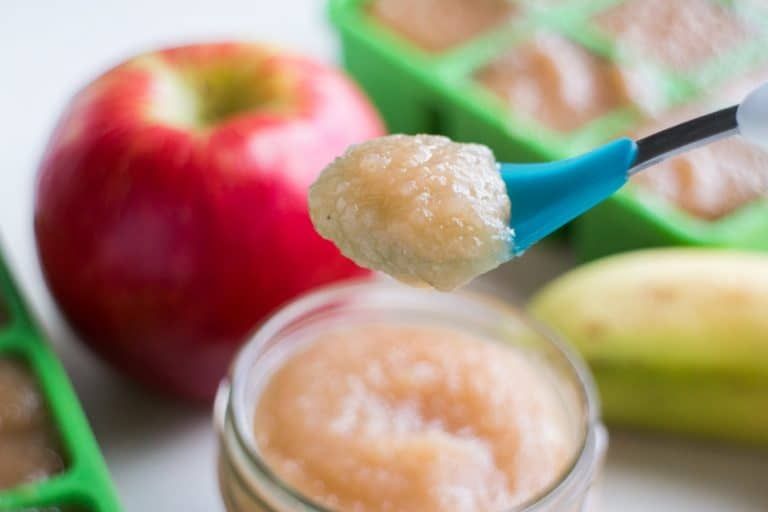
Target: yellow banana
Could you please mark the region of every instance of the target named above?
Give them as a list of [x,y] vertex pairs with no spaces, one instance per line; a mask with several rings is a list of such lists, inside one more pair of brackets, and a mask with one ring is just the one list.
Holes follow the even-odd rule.
[[610,422],[768,445],[768,255],[710,249],[657,249],[624,254],[597,261],[572,271],[550,283],[533,298],[530,308],[534,315],[557,330],[581,352],[592,368],[601,393],[606,420]]

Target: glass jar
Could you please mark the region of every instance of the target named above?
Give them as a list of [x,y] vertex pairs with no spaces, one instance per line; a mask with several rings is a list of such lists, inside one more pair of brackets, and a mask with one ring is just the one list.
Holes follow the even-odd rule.
[[469,331],[484,339],[512,344],[545,365],[566,408],[579,444],[575,461],[564,476],[541,495],[512,510],[499,512],[572,512],[589,510],[593,486],[602,463],[607,437],[599,419],[599,407],[592,380],[581,359],[549,332],[519,312],[493,300],[468,294],[447,294],[371,280],[364,280],[327,287],[302,297],[286,306],[261,326],[237,357],[229,380],[222,383],[215,405],[215,420],[219,438],[219,476],[221,493],[228,512],[332,512],[298,493],[278,478],[259,455],[254,433],[254,416],[259,395],[270,373],[281,359],[277,355],[306,340],[308,334],[315,335],[341,323],[366,322],[421,323]]

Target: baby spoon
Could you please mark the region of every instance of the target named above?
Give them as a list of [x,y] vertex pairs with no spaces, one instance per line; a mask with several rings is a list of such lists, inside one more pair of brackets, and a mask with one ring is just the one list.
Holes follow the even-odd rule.
[[500,169],[511,201],[511,226],[515,231],[514,252],[519,254],[541,239],[610,196],[624,185],[630,176],[675,155],[738,133],[751,143],[768,149],[768,82],[751,92],[740,104],[690,120],[636,141],[628,138],[621,138],[581,156],[555,162],[531,164],[502,164]]

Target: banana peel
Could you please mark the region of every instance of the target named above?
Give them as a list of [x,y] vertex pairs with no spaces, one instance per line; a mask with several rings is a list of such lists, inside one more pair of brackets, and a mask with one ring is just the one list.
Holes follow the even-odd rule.
[[533,315],[558,331],[580,351],[592,368],[602,398],[604,418],[610,423],[752,443],[768,446],[768,255],[712,249],[690,249],[647,250],[610,257],[573,270],[544,287],[532,300],[529,307]]

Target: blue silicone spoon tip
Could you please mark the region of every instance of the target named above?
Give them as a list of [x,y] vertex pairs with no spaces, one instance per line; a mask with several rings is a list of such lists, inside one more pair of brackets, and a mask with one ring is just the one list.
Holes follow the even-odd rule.
[[622,138],[583,155],[569,159],[547,163],[529,164],[502,164],[500,169],[511,203],[511,226],[514,231],[513,254],[520,254],[538,241],[599,203],[618,190],[627,182],[629,170],[637,159],[638,147],[634,140]]

